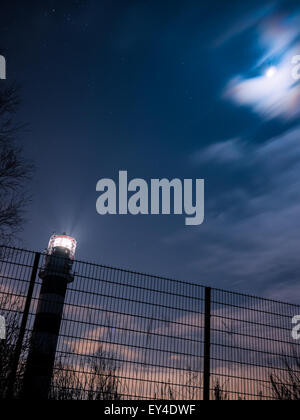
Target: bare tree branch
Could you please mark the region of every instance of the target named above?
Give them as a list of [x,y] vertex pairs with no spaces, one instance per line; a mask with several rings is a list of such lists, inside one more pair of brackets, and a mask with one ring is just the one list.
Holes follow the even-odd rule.
[[25,189],[26,184],[31,177],[33,172],[33,165],[24,158],[22,149],[17,143],[20,133],[24,132],[25,126],[16,122],[16,113],[20,104],[20,88],[15,85],[0,89],[0,244],[11,244],[22,228],[25,220],[25,209],[30,200],[30,196]]

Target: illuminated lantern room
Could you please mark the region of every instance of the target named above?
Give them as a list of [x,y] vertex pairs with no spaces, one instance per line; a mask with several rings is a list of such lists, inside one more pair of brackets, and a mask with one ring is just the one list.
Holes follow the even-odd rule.
[[75,255],[75,252],[77,244],[76,240],[74,238],[63,233],[63,234],[59,235],[55,234],[51,236],[48,246],[47,251],[48,255],[57,254],[55,253],[63,254],[61,253],[67,254],[68,257],[73,259]]

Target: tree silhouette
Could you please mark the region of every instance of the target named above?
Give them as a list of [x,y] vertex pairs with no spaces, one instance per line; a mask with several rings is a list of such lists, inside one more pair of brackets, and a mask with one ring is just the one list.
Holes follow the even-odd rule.
[[[17,340],[19,333],[22,314],[22,305],[19,299],[3,293],[0,293],[0,307],[1,309],[0,314],[4,316],[6,321],[6,336],[5,340],[0,340],[0,400],[7,398],[10,376],[12,369]],[[29,333],[27,333],[22,344],[20,359],[13,387],[11,398],[19,398],[22,387],[26,359],[29,347]]]
[[117,368],[112,358],[100,348],[92,357],[85,356],[78,365],[70,364],[61,357],[56,362],[53,375],[49,399],[60,400],[121,400],[118,390],[119,380],[116,374]]
[[285,359],[284,361],[284,365],[286,369],[284,374],[280,376],[275,374],[271,374],[270,377],[271,387],[274,399],[279,400],[300,400],[300,358],[295,353],[292,363]]
[[22,149],[17,142],[19,134],[25,129],[25,126],[16,122],[16,116],[20,103],[20,91],[19,87],[15,85],[0,88],[0,244],[11,244],[22,227],[24,220],[25,208],[31,198],[25,190],[26,181],[32,176],[33,165],[23,157]]

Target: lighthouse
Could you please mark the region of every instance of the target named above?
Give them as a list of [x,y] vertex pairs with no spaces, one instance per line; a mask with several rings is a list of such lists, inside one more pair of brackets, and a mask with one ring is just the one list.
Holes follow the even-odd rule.
[[23,392],[24,398],[47,399],[49,394],[53,372],[57,344],[62,317],[65,297],[68,284],[74,280],[74,275],[72,271],[72,267],[77,243],[75,239],[65,234],[59,235],[55,234],[51,236],[48,246],[44,265],[39,274],[42,282],[30,344],[29,352],[24,377],[24,381]]

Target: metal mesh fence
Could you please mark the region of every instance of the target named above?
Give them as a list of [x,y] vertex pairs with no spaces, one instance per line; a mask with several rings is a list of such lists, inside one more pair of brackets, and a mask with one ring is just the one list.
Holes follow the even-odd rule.
[[[108,267],[81,261],[74,261],[73,266],[76,278],[68,286],[58,341],[51,389],[49,399],[189,399],[199,400],[203,398],[203,385],[210,372],[209,399],[267,399],[296,396],[287,394],[298,383],[298,397],[300,392],[300,365],[299,342],[291,338],[292,316],[300,314],[300,306],[211,288],[210,317],[205,312],[205,286]],[[10,360],[15,350],[36,253],[30,251],[2,247],[0,253],[0,314],[5,317],[7,325],[7,339],[0,342],[2,371],[0,375],[0,396],[4,396],[10,369]],[[16,378],[14,396],[20,388],[41,287],[41,279],[36,276]],[[44,266],[45,255],[41,254],[38,271]],[[211,343],[207,343],[207,330],[209,326]]]

